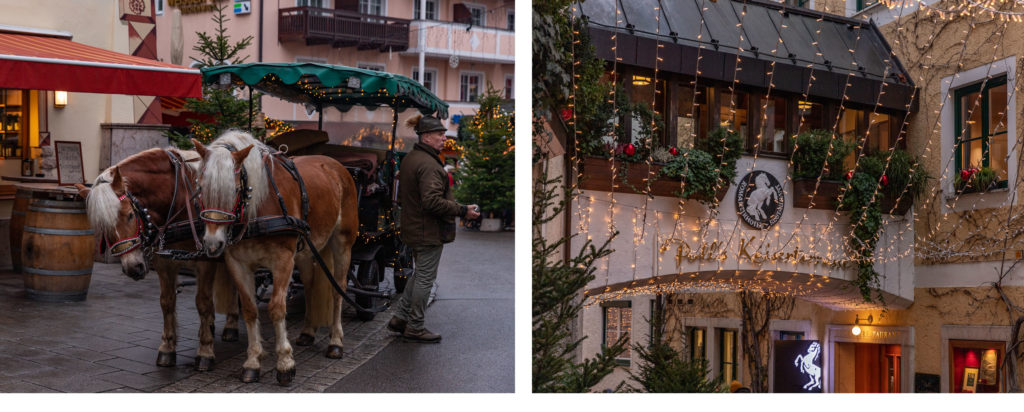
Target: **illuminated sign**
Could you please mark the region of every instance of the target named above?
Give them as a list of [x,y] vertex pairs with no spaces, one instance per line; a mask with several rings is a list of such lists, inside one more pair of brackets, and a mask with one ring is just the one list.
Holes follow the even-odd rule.
[[774,345],[774,386],[773,391],[777,393],[819,393],[823,391],[822,345],[816,340],[775,340]]

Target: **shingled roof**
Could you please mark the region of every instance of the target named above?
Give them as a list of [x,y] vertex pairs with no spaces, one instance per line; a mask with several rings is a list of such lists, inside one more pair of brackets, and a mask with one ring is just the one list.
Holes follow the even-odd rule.
[[[801,94],[811,84],[810,95],[837,100],[841,99],[872,105],[876,102],[891,109],[906,110],[914,86],[907,72],[895,56],[875,24],[812,10],[759,0],[588,0],[578,5],[578,13],[588,21],[593,43],[599,56],[606,60],[652,68],[657,60],[659,70],[695,75],[699,48],[701,77],[731,82],[736,77],[742,84],[765,88],[771,80],[774,89]],[[765,75],[774,60],[776,73],[772,79]],[[879,98],[880,82],[885,82],[885,93]],[[742,70],[736,72],[737,63]],[[813,74],[813,84],[808,78]]]

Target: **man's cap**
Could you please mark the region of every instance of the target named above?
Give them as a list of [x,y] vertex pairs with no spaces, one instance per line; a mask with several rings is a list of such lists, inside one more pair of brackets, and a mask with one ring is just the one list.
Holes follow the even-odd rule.
[[419,116],[411,118],[407,121],[407,125],[413,128],[418,135],[423,135],[421,134],[437,131],[447,131],[447,127],[442,124],[440,120],[433,116]]

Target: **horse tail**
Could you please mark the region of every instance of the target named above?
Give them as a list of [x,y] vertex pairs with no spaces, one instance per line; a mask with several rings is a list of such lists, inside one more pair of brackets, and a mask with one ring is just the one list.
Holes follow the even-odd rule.
[[[306,320],[308,325],[316,327],[332,325],[332,317],[334,310],[333,287],[326,277],[323,271],[319,265],[313,264],[311,273],[307,276],[301,276],[304,286],[304,292],[307,302],[306,309],[307,307]],[[334,256],[327,252],[320,254],[330,269]]]
[[215,312],[224,314],[237,313],[238,297],[234,284],[224,264],[216,264],[213,276],[213,297]]

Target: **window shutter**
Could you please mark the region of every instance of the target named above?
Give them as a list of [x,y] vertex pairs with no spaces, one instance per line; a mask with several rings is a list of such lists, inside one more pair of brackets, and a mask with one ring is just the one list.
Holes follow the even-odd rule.
[[348,11],[359,12],[359,0],[335,0],[335,9],[344,10]]

